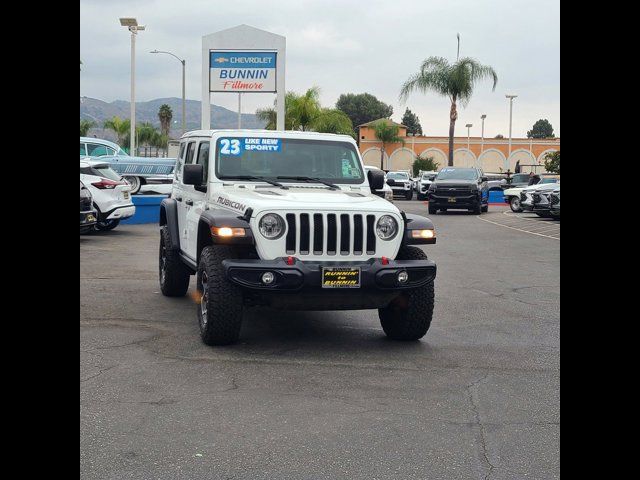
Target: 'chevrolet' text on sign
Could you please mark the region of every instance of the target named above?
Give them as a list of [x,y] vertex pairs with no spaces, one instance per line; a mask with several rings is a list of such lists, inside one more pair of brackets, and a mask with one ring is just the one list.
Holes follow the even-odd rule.
[[210,92],[276,92],[276,62],[277,54],[273,52],[232,52],[210,51]]

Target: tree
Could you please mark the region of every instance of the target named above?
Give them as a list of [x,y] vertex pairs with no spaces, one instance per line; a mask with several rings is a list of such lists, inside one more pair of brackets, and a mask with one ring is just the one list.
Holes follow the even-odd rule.
[[560,174],[560,151],[549,152],[544,156],[545,160],[545,168],[547,172],[553,173]]
[[[349,117],[340,110],[334,109],[322,108],[319,101],[320,87],[313,86],[302,95],[289,91],[285,96],[285,130],[293,130],[312,131],[353,135],[353,128]],[[256,116],[266,123],[265,129],[275,130],[277,125],[277,111],[275,106],[256,110]]]
[[84,137],[87,136],[89,130],[95,126],[96,126],[95,122],[85,119],[81,119],[80,122],[80,136]]
[[553,128],[549,121],[545,119],[541,119],[536,121],[531,130],[527,131],[527,138],[553,138],[554,136]]
[[474,59],[468,57],[462,58],[451,64],[443,57],[429,57],[421,64],[419,72],[410,76],[401,88],[400,95],[401,100],[406,100],[410,94],[416,90],[425,93],[432,91],[449,98],[451,105],[450,109],[449,144],[449,166],[453,165],[455,123],[458,117],[457,108],[458,101],[464,107],[468,104],[473,93],[474,88],[477,82],[486,79],[492,80],[493,84],[492,91],[496,87],[498,78],[496,73],[492,67],[483,65]]
[[119,116],[115,116],[110,119],[106,120],[103,125],[104,128],[114,131],[117,137],[117,142],[121,147],[125,147],[129,143],[128,139],[130,134],[130,119],[123,120],[118,117]]
[[415,135],[422,135],[423,133],[422,128],[420,124],[418,116],[413,113],[407,108],[402,118],[401,123],[407,127],[407,133]]
[[351,120],[345,113],[337,109],[330,109],[326,108],[321,110],[321,111],[314,121],[312,126],[314,131],[324,133],[329,133],[350,135],[354,136],[353,126]]
[[375,137],[382,143],[381,150],[381,161],[380,168],[384,170],[384,155],[387,144],[398,143],[402,143],[404,146],[404,140],[398,136],[399,130],[399,126],[391,121],[389,120],[382,119],[375,122],[373,125]]
[[423,157],[420,155],[416,156],[412,166],[414,176],[418,175],[420,171],[437,171],[440,164],[434,161],[433,157]]
[[393,107],[378,100],[375,96],[368,93],[356,94],[348,93],[346,94],[341,94],[336,103],[335,107],[345,113],[350,119],[354,128],[357,128],[358,126],[380,118],[389,118],[393,113]]
[[168,137],[172,120],[173,114],[171,107],[166,104],[160,106],[158,113],[158,117],[160,122],[160,126],[162,134]]

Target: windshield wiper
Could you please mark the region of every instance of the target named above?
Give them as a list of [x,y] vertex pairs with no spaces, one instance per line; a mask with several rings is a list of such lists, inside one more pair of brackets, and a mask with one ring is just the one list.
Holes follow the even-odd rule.
[[237,175],[232,176],[224,176],[219,178],[223,180],[227,179],[230,180],[249,180],[262,181],[283,189],[287,189],[290,188],[278,182],[269,179],[265,177],[258,176],[244,175]]
[[315,177],[301,176],[278,176],[275,178],[285,180],[295,180],[309,182],[314,182],[323,184],[330,187],[333,190],[340,189],[340,187],[334,184]]

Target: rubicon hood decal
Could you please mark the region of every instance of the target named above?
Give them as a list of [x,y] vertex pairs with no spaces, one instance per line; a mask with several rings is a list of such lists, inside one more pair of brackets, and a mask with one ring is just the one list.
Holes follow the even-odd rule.
[[216,202],[218,204],[243,214],[247,206],[242,203],[234,201],[222,196],[218,196]]

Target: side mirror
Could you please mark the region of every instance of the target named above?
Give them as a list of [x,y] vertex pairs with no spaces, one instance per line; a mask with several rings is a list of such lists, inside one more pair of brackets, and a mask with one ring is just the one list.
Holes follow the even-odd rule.
[[482,181],[480,182],[484,182],[488,181],[488,177],[484,176],[481,176],[480,180]]
[[204,174],[203,165],[199,164],[188,164],[183,166],[183,184],[188,185],[192,185],[199,186],[203,184]]
[[384,186],[384,172],[380,170],[369,170],[367,174],[370,187],[373,190],[381,190]]

